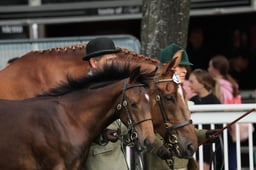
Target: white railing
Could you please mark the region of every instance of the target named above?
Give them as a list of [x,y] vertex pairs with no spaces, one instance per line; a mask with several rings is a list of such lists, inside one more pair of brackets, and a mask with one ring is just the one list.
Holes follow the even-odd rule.
[[[250,104],[232,104],[226,105],[222,104],[216,105],[189,105],[189,109],[191,112],[192,118],[195,125],[197,125],[200,130],[204,124],[210,124],[211,129],[215,129],[215,124],[221,124],[225,126],[235,120],[242,115],[248,111],[252,109],[256,109],[256,103]],[[256,148],[255,150],[256,143],[255,138],[255,134],[253,126],[256,122],[256,111],[253,112],[244,117],[236,123],[236,129],[237,133],[236,142],[237,153],[236,158],[237,156],[237,170],[246,170],[244,169],[254,170],[255,162],[255,158]],[[241,145],[240,138],[240,123],[251,123],[248,129],[248,141],[246,145],[247,146]],[[228,131],[224,129],[223,133],[224,147],[224,169],[227,170],[229,169],[228,158]],[[199,146],[199,170],[203,170],[203,146]],[[247,154],[249,160],[247,165],[242,164],[241,159],[241,154]],[[215,146],[213,143],[213,150]]]

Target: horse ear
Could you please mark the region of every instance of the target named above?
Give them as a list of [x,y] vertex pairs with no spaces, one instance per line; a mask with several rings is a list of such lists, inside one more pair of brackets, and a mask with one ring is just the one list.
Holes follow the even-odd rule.
[[182,56],[183,50],[178,50],[174,55],[172,61],[171,60],[172,66],[172,70],[176,70],[174,69],[180,64]]
[[130,82],[135,82],[138,78],[140,75],[140,66],[137,67],[131,72],[130,77]]
[[182,54],[183,50],[178,50],[173,56],[171,61],[168,63],[167,64],[166,71],[164,72],[167,72],[171,70],[172,71],[174,71],[176,67],[180,64],[182,56]]

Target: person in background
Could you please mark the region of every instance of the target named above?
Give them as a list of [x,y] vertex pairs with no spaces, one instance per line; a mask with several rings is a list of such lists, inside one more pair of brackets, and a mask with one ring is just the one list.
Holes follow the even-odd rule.
[[[91,146],[88,155],[88,157],[84,166],[83,169],[90,170],[129,170],[126,162],[125,156],[122,149],[123,147],[122,143],[119,139],[119,135],[125,135],[127,132],[127,128],[122,124],[119,119],[108,126],[102,133],[95,141]],[[89,62],[91,68],[88,75],[93,75],[93,72],[98,69],[102,69],[102,67],[106,61],[112,59],[110,58],[116,57],[116,53],[118,53],[121,49],[116,48],[113,41],[109,38],[103,38],[97,38],[90,41],[87,45],[86,49],[87,55],[82,59]],[[119,134],[121,130],[122,134]]]
[[196,69],[192,71],[189,77],[189,79],[191,91],[195,93],[196,95],[189,99],[189,100],[194,102],[194,104],[221,104],[220,101],[213,93],[215,86],[215,81],[207,71],[202,69]]
[[[189,79],[191,91],[195,93],[196,95],[189,99],[191,101],[195,103],[193,104],[221,104],[221,102],[219,100],[213,93],[215,85],[215,81],[207,71],[202,69],[194,69],[190,74]],[[211,160],[213,159],[211,156],[211,145],[204,145],[203,148],[204,168],[204,170],[210,170]],[[210,126],[208,125],[203,125],[203,129],[210,129]],[[219,149],[219,147],[215,147],[218,148],[215,150]]]
[[216,55],[209,61],[209,65],[208,70],[209,74],[215,79],[216,83],[216,85],[214,93],[219,99],[223,104],[241,104],[241,98],[238,85],[234,78],[232,78],[229,74],[229,62],[227,58],[225,56],[221,55]]
[[[214,94],[216,95],[222,104],[241,104],[241,97],[239,92],[239,88],[237,83],[229,74],[229,62],[227,58],[225,56],[221,55],[216,55],[209,61],[209,65],[208,70],[209,74],[215,79],[216,83]],[[229,149],[228,147],[229,153],[229,170],[236,170],[237,166],[236,153],[236,143],[232,140],[232,136],[235,135],[235,130],[231,126],[231,129],[228,134],[228,143]]]
[[236,81],[239,85],[239,88],[242,89],[249,89],[250,87],[250,78],[246,75],[250,74],[248,66],[249,66],[249,54],[247,53],[237,52],[231,56],[229,60],[230,66],[229,73]]
[[190,57],[191,60],[194,65],[193,64],[193,69],[197,68],[201,68],[206,70],[208,66],[208,63],[213,54],[212,49],[206,44],[205,37],[204,33],[202,28],[198,27],[193,27],[189,32],[188,37],[188,41],[187,52]]
[[248,34],[247,31],[241,30],[237,28],[236,28],[231,32],[231,36],[229,42],[227,43],[228,45],[225,49],[224,54],[228,59],[230,62],[230,75],[236,80],[239,85],[239,89],[242,90],[247,90],[251,89],[253,90],[256,88],[255,83],[256,83],[256,79],[251,79],[249,75],[251,74],[249,73],[255,72],[255,53],[251,50],[254,45],[253,34]]
[[187,66],[186,69],[187,67],[187,73],[185,79],[183,83],[183,87],[185,91],[186,95],[186,99],[188,100],[192,97],[196,95],[197,94],[193,92],[190,87],[189,77],[191,72],[192,72],[192,70],[191,66]]
[[[163,63],[167,63],[171,61],[174,54],[179,50],[183,50],[182,58],[180,63],[178,67],[175,68],[175,72],[179,75],[181,82],[182,85],[186,79],[187,71],[188,73],[187,66],[193,65],[189,60],[188,56],[185,50],[183,49],[179,46],[174,43],[172,43],[162,50],[160,54],[160,62]],[[144,157],[145,157],[145,166],[147,170],[170,170],[170,168],[167,163],[166,161],[166,157],[161,156],[163,155],[169,155],[165,153],[165,152],[169,152],[165,150],[164,154],[163,153],[159,153],[159,149],[158,152],[154,153],[146,153]],[[174,157],[174,169],[177,170],[195,170],[197,165],[194,159],[185,159]],[[200,143],[206,140],[206,138],[210,139],[210,141],[214,141],[215,138],[216,140],[216,136],[212,135],[217,131],[213,130],[208,130],[202,129],[204,130],[196,130],[197,132],[198,139],[199,143]],[[156,138],[161,142],[163,141],[162,137],[160,135],[156,134]]]

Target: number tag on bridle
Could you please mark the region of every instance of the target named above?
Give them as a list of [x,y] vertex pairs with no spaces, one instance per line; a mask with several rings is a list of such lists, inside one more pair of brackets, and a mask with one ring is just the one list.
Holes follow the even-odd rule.
[[180,78],[178,74],[174,73],[172,78],[173,82],[177,83],[175,84],[180,84],[181,82]]

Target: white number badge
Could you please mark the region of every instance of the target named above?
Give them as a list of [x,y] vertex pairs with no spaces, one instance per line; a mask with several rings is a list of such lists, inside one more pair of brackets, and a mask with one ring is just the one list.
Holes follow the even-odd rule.
[[173,82],[177,83],[175,84],[180,84],[181,82],[180,78],[178,74],[174,73],[172,78],[173,80]]

